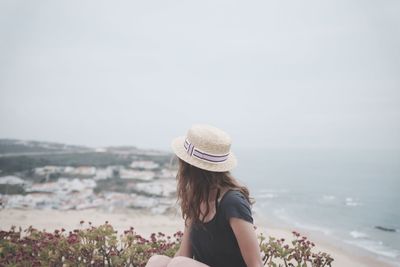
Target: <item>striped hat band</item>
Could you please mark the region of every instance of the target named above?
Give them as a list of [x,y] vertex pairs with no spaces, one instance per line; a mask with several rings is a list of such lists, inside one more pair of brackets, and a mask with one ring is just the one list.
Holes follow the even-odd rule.
[[184,143],[184,147],[186,151],[189,156],[193,156],[201,160],[213,163],[220,163],[224,162],[228,159],[229,153],[227,154],[221,155],[217,155],[203,152],[197,148],[186,139]]

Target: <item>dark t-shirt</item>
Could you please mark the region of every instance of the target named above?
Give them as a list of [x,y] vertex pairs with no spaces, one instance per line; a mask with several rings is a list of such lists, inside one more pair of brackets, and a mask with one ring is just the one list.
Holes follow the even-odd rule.
[[250,204],[242,193],[237,190],[228,190],[223,196],[219,204],[217,202],[216,214],[211,220],[203,224],[204,228],[199,224],[193,225],[190,232],[190,238],[194,259],[204,263],[212,267],[245,267],[246,265],[241,254],[235,235],[229,223],[229,219],[232,217],[240,218],[252,223],[253,223],[251,208]]

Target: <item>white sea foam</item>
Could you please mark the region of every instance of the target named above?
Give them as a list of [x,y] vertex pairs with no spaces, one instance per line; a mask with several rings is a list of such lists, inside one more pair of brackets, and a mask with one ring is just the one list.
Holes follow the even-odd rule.
[[345,200],[345,205],[348,206],[361,206],[362,204],[361,202],[357,201],[350,197],[347,197]]
[[384,245],[383,242],[366,239],[360,239],[356,240],[346,240],[345,242],[359,247],[364,249],[370,252],[393,259],[396,259],[400,257],[400,251],[397,250]]
[[273,211],[273,215],[277,217],[277,218],[282,220],[285,221],[290,221],[290,218],[289,218],[287,213],[285,209],[283,208],[277,208],[279,209],[274,209]]
[[370,252],[393,259],[395,259],[400,256],[400,251],[397,250],[384,245],[382,241],[378,241],[372,240],[369,237],[366,233],[354,230],[349,233],[355,240],[349,241],[351,240],[346,240],[345,242],[355,245],[364,249]]
[[263,199],[270,199],[278,197],[280,195],[285,194],[289,192],[289,190],[285,189],[263,189],[259,190],[257,195],[256,198]]
[[353,230],[355,231],[352,231],[348,234],[351,234],[349,235],[356,239],[360,239],[367,238],[368,236],[367,234],[359,231]]
[[263,193],[258,195],[257,194],[257,198],[261,198],[261,199],[265,198],[269,198],[269,199],[277,197],[277,195],[273,193]]
[[322,199],[325,201],[331,201],[336,199],[337,198],[333,195],[323,195]]
[[322,233],[326,235],[331,235],[333,231],[331,231],[333,230],[328,228],[315,225],[302,223],[296,222],[295,221],[295,226],[301,228],[308,230],[309,230]]
[[284,208],[274,209],[273,214],[274,216],[283,221],[293,225],[298,228],[300,228],[317,232],[320,232],[326,235],[331,235],[332,233],[332,229],[327,228],[318,226],[316,225],[301,223],[297,221],[289,215],[285,209]]
[[287,189],[262,189],[258,191],[260,194],[267,193],[272,193],[274,194],[279,193],[277,194],[282,193],[287,193],[291,191]]

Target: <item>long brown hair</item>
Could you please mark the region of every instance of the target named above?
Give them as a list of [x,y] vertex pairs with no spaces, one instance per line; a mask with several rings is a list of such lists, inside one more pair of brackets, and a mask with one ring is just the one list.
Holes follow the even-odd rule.
[[[204,219],[206,218],[210,211],[209,199],[211,189],[219,189],[226,188],[239,190],[245,196],[249,203],[254,204],[251,200],[248,188],[242,185],[233,177],[229,171],[225,172],[214,172],[198,168],[178,158],[179,164],[177,176],[177,199],[180,203],[182,217],[185,221],[185,225],[188,225],[188,222],[196,223],[200,222],[204,223]],[[202,202],[206,202],[206,210],[202,220],[200,218],[201,211],[199,206]]]

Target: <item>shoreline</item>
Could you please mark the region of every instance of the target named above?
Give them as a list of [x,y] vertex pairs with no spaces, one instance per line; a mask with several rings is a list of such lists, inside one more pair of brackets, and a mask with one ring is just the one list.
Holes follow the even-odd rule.
[[354,245],[348,244],[341,240],[336,238],[314,230],[305,229],[300,227],[294,227],[287,224],[281,224],[276,221],[266,218],[258,213],[254,215],[254,216],[267,234],[270,229],[272,237],[273,236],[286,238],[284,239],[289,240],[293,238],[292,231],[295,230],[305,236],[314,242],[318,250],[329,253],[334,259],[332,266],[367,266],[396,267],[400,266],[371,252],[365,250]]
[[[12,225],[21,226],[23,230],[31,225],[40,230],[52,231],[56,229],[64,228],[68,231],[82,227],[79,222],[83,219],[85,228],[89,220],[95,227],[108,221],[119,234],[133,226],[135,232],[146,238],[150,236],[152,232],[162,232],[166,234],[172,234],[178,231],[183,231],[184,227],[184,223],[178,212],[165,215],[152,214],[145,210],[132,210],[126,209],[109,212],[95,209],[59,211],[61,210],[36,210],[14,209],[2,209],[0,212],[0,230],[9,230]],[[254,216],[254,223],[257,227],[257,233],[263,232],[265,236],[272,236],[288,240],[292,240],[292,235],[291,231],[295,230],[308,237],[316,244],[315,250],[322,251],[329,253],[334,259],[332,266],[347,266],[351,267],[374,266],[390,267],[397,266],[388,262],[381,260],[372,254],[350,245],[344,245],[336,241],[328,236],[324,236],[320,233],[302,229],[291,229],[285,226],[280,226],[257,213]]]

